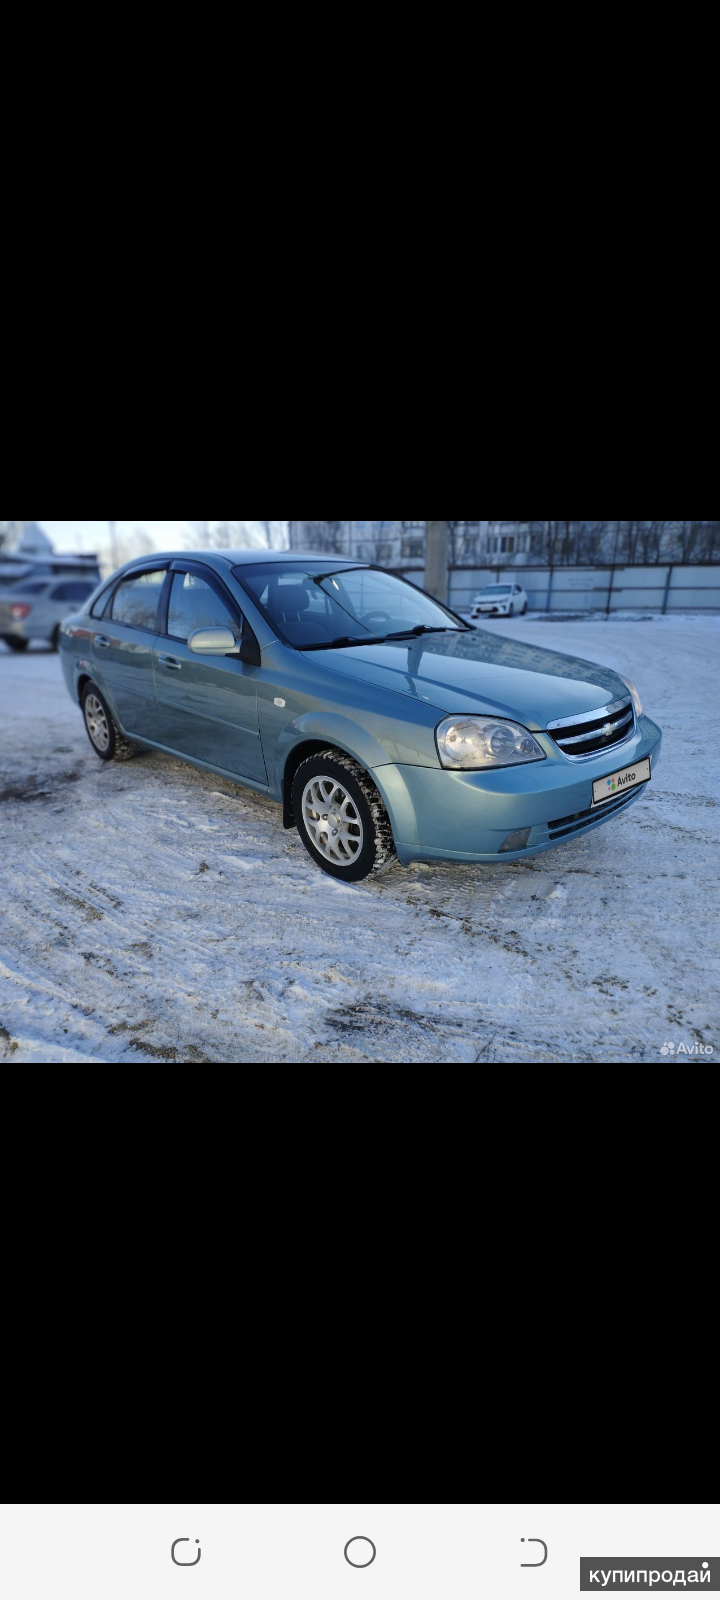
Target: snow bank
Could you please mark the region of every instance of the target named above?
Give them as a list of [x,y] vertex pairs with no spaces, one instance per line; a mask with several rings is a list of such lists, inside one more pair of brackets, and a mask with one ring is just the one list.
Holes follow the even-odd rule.
[[65,690],[57,657],[37,649],[18,659],[0,647],[0,871],[4,913],[0,930],[0,1061],[68,1063],[364,1062],[660,1062],[664,1044],[718,1047],[716,898],[718,797],[716,780],[718,625],[715,619],[672,617],[648,625],[614,619],[611,624],[502,622],[501,633],[552,646],[615,668],[634,679],[649,711],[665,729],[664,755],[650,789],[634,808],[598,833],[524,862],[496,868],[443,865],[393,870],[372,885],[344,886],[318,873],[269,800],[155,753],[120,767],[98,763]]

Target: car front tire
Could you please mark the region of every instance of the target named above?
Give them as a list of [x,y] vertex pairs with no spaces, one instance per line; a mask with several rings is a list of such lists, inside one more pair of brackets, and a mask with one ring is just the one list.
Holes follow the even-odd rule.
[[100,759],[107,761],[129,759],[138,753],[139,747],[122,735],[102,694],[94,683],[90,682],[84,686],[81,701],[85,725],[92,747]]
[[327,874],[347,882],[358,882],[382,870],[397,859],[390,820],[381,797],[366,771],[350,757],[338,750],[329,749],[301,763],[295,775],[292,791],[293,813],[300,837],[313,861]]

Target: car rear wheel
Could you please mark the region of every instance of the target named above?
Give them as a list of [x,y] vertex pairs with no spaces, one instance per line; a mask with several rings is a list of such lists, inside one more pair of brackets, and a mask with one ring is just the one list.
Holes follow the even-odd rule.
[[82,694],[82,706],[86,729],[95,753],[104,761],[129,759],[138,752],[139,747],[121,734],[103,696],[95,684],[90,682],[86,684]]
[[397,858],[390,821],[381,796],[364,769],[351,758],[336,750],[329,749],[302,762],[295,776],[292,793],[293,811],[299,834],[311,858],[327,874],[351,882],[360,881],[388,866]]
[[4,636],[5,642],[11,650],[17,653],[23,652],[27,650],[29,641],[15,636]]
[[59,623],[55,628],[50,641],[52,650],[57,652],[59,649],[59,645],[61,634],[61,629]]
[[521,612],[522,616],[526,615],[528,610],[528,604],[527,599],[523,605]]

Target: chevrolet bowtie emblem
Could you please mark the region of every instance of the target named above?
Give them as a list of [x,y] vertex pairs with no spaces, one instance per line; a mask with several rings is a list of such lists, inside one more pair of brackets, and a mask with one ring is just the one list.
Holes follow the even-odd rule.
[[614,731],[614,723],[607,723],[602,730],[602,737],[609,737]]

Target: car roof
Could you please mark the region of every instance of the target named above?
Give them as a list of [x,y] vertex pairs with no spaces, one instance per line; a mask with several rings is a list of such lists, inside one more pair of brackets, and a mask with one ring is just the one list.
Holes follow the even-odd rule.
[[365,563],[350,560],[339,556],[322,553],[268,550],[264,551],[255,549],[247,551],[218,551],[213,553],[228,559],[233,565],[261,565],[278,563],[303,565],[309,561],[314,565],[321,564],[327,565],[331,570],[366,565]]
[[139,557],[126,564],[128,570],[138,565],[147,568],[154,562],[189,560],[211,565],[217,562],[222,562],[232,566],[279,564],[302,566],[309,562],[314,566],[326,565],[331,572],[347,568],[366,567],[369,563],[350,560],[343,557],[319,553],[253,549],[249,550],[205,549],[193,550],[159,551]]
[[66,556],[52,554],[42,557],[29,557],[20,559],[9,555],[1,556],[0,561],[0,567],[3,571],[40,572],[49,567],[72,571],[91,568],[95,570],[99,565],[97,556],[93,555],[83,556]]

